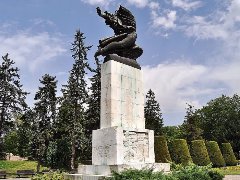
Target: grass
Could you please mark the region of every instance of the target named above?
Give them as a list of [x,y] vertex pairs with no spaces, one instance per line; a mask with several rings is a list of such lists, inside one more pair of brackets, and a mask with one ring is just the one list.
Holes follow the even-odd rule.
[[212,169],[215,169],[222,173],[222,174],[227,175],[240,175],[240,166],[227,166],[229,167],[214,168]]
[[[23,170],[28,169],[36,171],[37,163],[36,161],[12,161],[0,160],[0,170],[5,170],[7,173],[12,174],[16,174],[16,171],[19,170]],[[44,167],[41,167],[40,170],[45,169]]]

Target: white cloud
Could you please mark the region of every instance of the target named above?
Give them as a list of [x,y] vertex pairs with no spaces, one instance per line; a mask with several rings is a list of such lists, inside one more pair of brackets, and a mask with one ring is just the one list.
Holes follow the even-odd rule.
[[114,1],[112,0],[81,0],[82,2],[92,5],[97,6],[101,6],[106,8]]
[[143,8],[147,6],[149,4],[147,3],[151,3],[147,0],[127,0],[128,3],[132,5],[134,5],[139,8]]
[[158,15],[157,11],[154,11],[153,9],[152,14],[152,26],[155,28],[163,27],[165,29],[174,29],[176,26],[175,22],[177,18],[176,13],[176,11],[174,11],[170,10],[166,12],[165,16]]
[[202,4],[202,2],[201,1],[197,1],[183,0],[172,0],[172,4],[174,7],[178,7],[183,9],[187,11],[190,10],[195,9],[201,6]]
[[29,71],[33,72],[42,64],[56,57],[61,55],[66,52],[66,49],[64,48],[62,40],[57,36],[51,35],[50,34],[46,32],[42,33],[32,34],[31,33],[22,31],[23,32],[19,32],[14,35],[0,35],[0,54],[4,55],[4,54],[8,53],[10,54],[10,58],[14,60],[20,68],[26,66],[27,66]]
[[235,82],[240,82],[240,72],[238,67],[240,67],[240,62],[234,62],[227,65],[221,65],[213,67],[206,65],[199,65],[191,64],[183,60],[171,63],[161,64],[154,67],[146,66],[142,67],[144,75],[145,92],[151,88],[155,92],[157,100],[160,104],[163,114],[163,115],[168,114],[167,120],[166,124],[181,124],[185,113],[186,102],[193,105],[197,108],[199,108],[207,103],[211,99],[215,98],[223,94],[231,95],[235,93],[240,93],[240,84]]

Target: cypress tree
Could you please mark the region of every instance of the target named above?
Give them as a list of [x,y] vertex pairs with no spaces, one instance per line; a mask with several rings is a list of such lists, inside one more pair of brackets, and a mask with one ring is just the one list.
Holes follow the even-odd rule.
[[145,107],[144,106],[145,119],[146,129],[149,129],[154,130],[155,135],[160,135],[162,134],[163,120],[161,111],[159,103],[155,100],[155,93],[150,89],[147,94],[146,96],[146,100]]

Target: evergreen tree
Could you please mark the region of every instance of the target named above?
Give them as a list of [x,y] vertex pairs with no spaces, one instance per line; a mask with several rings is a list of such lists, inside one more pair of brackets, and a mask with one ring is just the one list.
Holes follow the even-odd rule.
[[31,141],[33,133],[32,130],[33,123],[33,119],[35,118],[33,110],[29,109],[19,118],[19,119],[17,123],[17,127],[18,145],[18,154],[22,157],[28,157],[32,155],[31,152]]
[[63,95],[63,101],[62,106],[66,106],[62,109],[67,109],[65,116],[67,116],[68,123],[65,123],[66,127],[65,132],[66,130],[70,139],[71,147],[71,169],[74,169],[75,163],[77,156],[77,151],[80,152],[81,157],[83,152],[87,145],[87,139],[85,133],[86,115],[85,108],[84,108],[86,104],[88,99],[87,84],[85,78],[87,68],[90,69],[88,62],[87,55],[87,51],[92,47],[84,45],[84,40],[85,38],[83,33],[78,30],[75,35],[74,43],[73,41],[72,46],[71,50],[73,54],[72,56],[75,61],[71,70],[67,85],[64,85],[62,89]]
[[194,140],[199,140],[203,138],[201,136],[203,132],[202,130],[199,126],[199,120],[197,112],[194,110],[192,109],[195,108],[191,105],[189,103],[187,109],[185,119],[181,127],[183,135],[184,138],[189,142],[193,141]]
[[20,83],[19,69],[18,68],[13,66],[14,65],[14,61],[8,58],[8,54],[6,54],[6,55],[2,57],[2,61],[0,65],[0,157],[3,153],[2,150],[3,152],[2,138],[5,133],[9,131],[9,128],[13,126],[13,115],[17,113],[21,112],[27,108],[27,104],[25,102],[26,97],[27,93],[22,89],[22,85]]
[[160,135],[162,134],[163,120],[161,111],[159,103],[155,100],[155,96],[154,92],[150,89],[147,94],[146,97],[146,101],[144,109],[145,116],[145,120],[146,128],[149,129],[154,130],[154,134],[156,135]]
[[96,66],[97,66],[94,72],[94,74],[92,78],[90,78],[91,84],[90,90],[91,92],[90,97],[89,95],[88,108],[86,114],[87,114],[86,129],[86,134],[88,139],[89,145],[86,154],[88,155],[88,159],[91,159],[92,143],[92,131],[100,128],[100,108],[101,90],[101,68],[99,60],[96,57]]
[[55,123],[56,115],[56,107],[57,101],[56,92],[57,84],[56,77],[53,77],[47,74],[45,74],[40,81],[40,82],[43,86],[38,88],[40,89],[38,91],[35,95],[34,101],[35,100],[36,100],[35,107],[36,118],[35,120],[33,129],[34,129],[34,139],[33,145],[35,146],[36,154],[38,162],[38,170],[41,163],[46,163],[46,158],[48,147],[52,137],[54,131],[53,130],[53,124]]

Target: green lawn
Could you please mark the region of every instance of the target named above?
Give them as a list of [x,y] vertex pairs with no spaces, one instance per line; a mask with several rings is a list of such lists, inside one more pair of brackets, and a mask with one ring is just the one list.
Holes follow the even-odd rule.
[[[6,170],[8,174],[9,173],[12,174],[16,174],[16,171],[19,170],[30,169],[36,171],[37,163],[36,161],[10,161],[0,160],[0,170]],[[44,168],[42,166],[40,170]]]
[[214,168],[212,169],[216,169],[225,175],[240,175],[240,166],[227,166],[229,167]]

